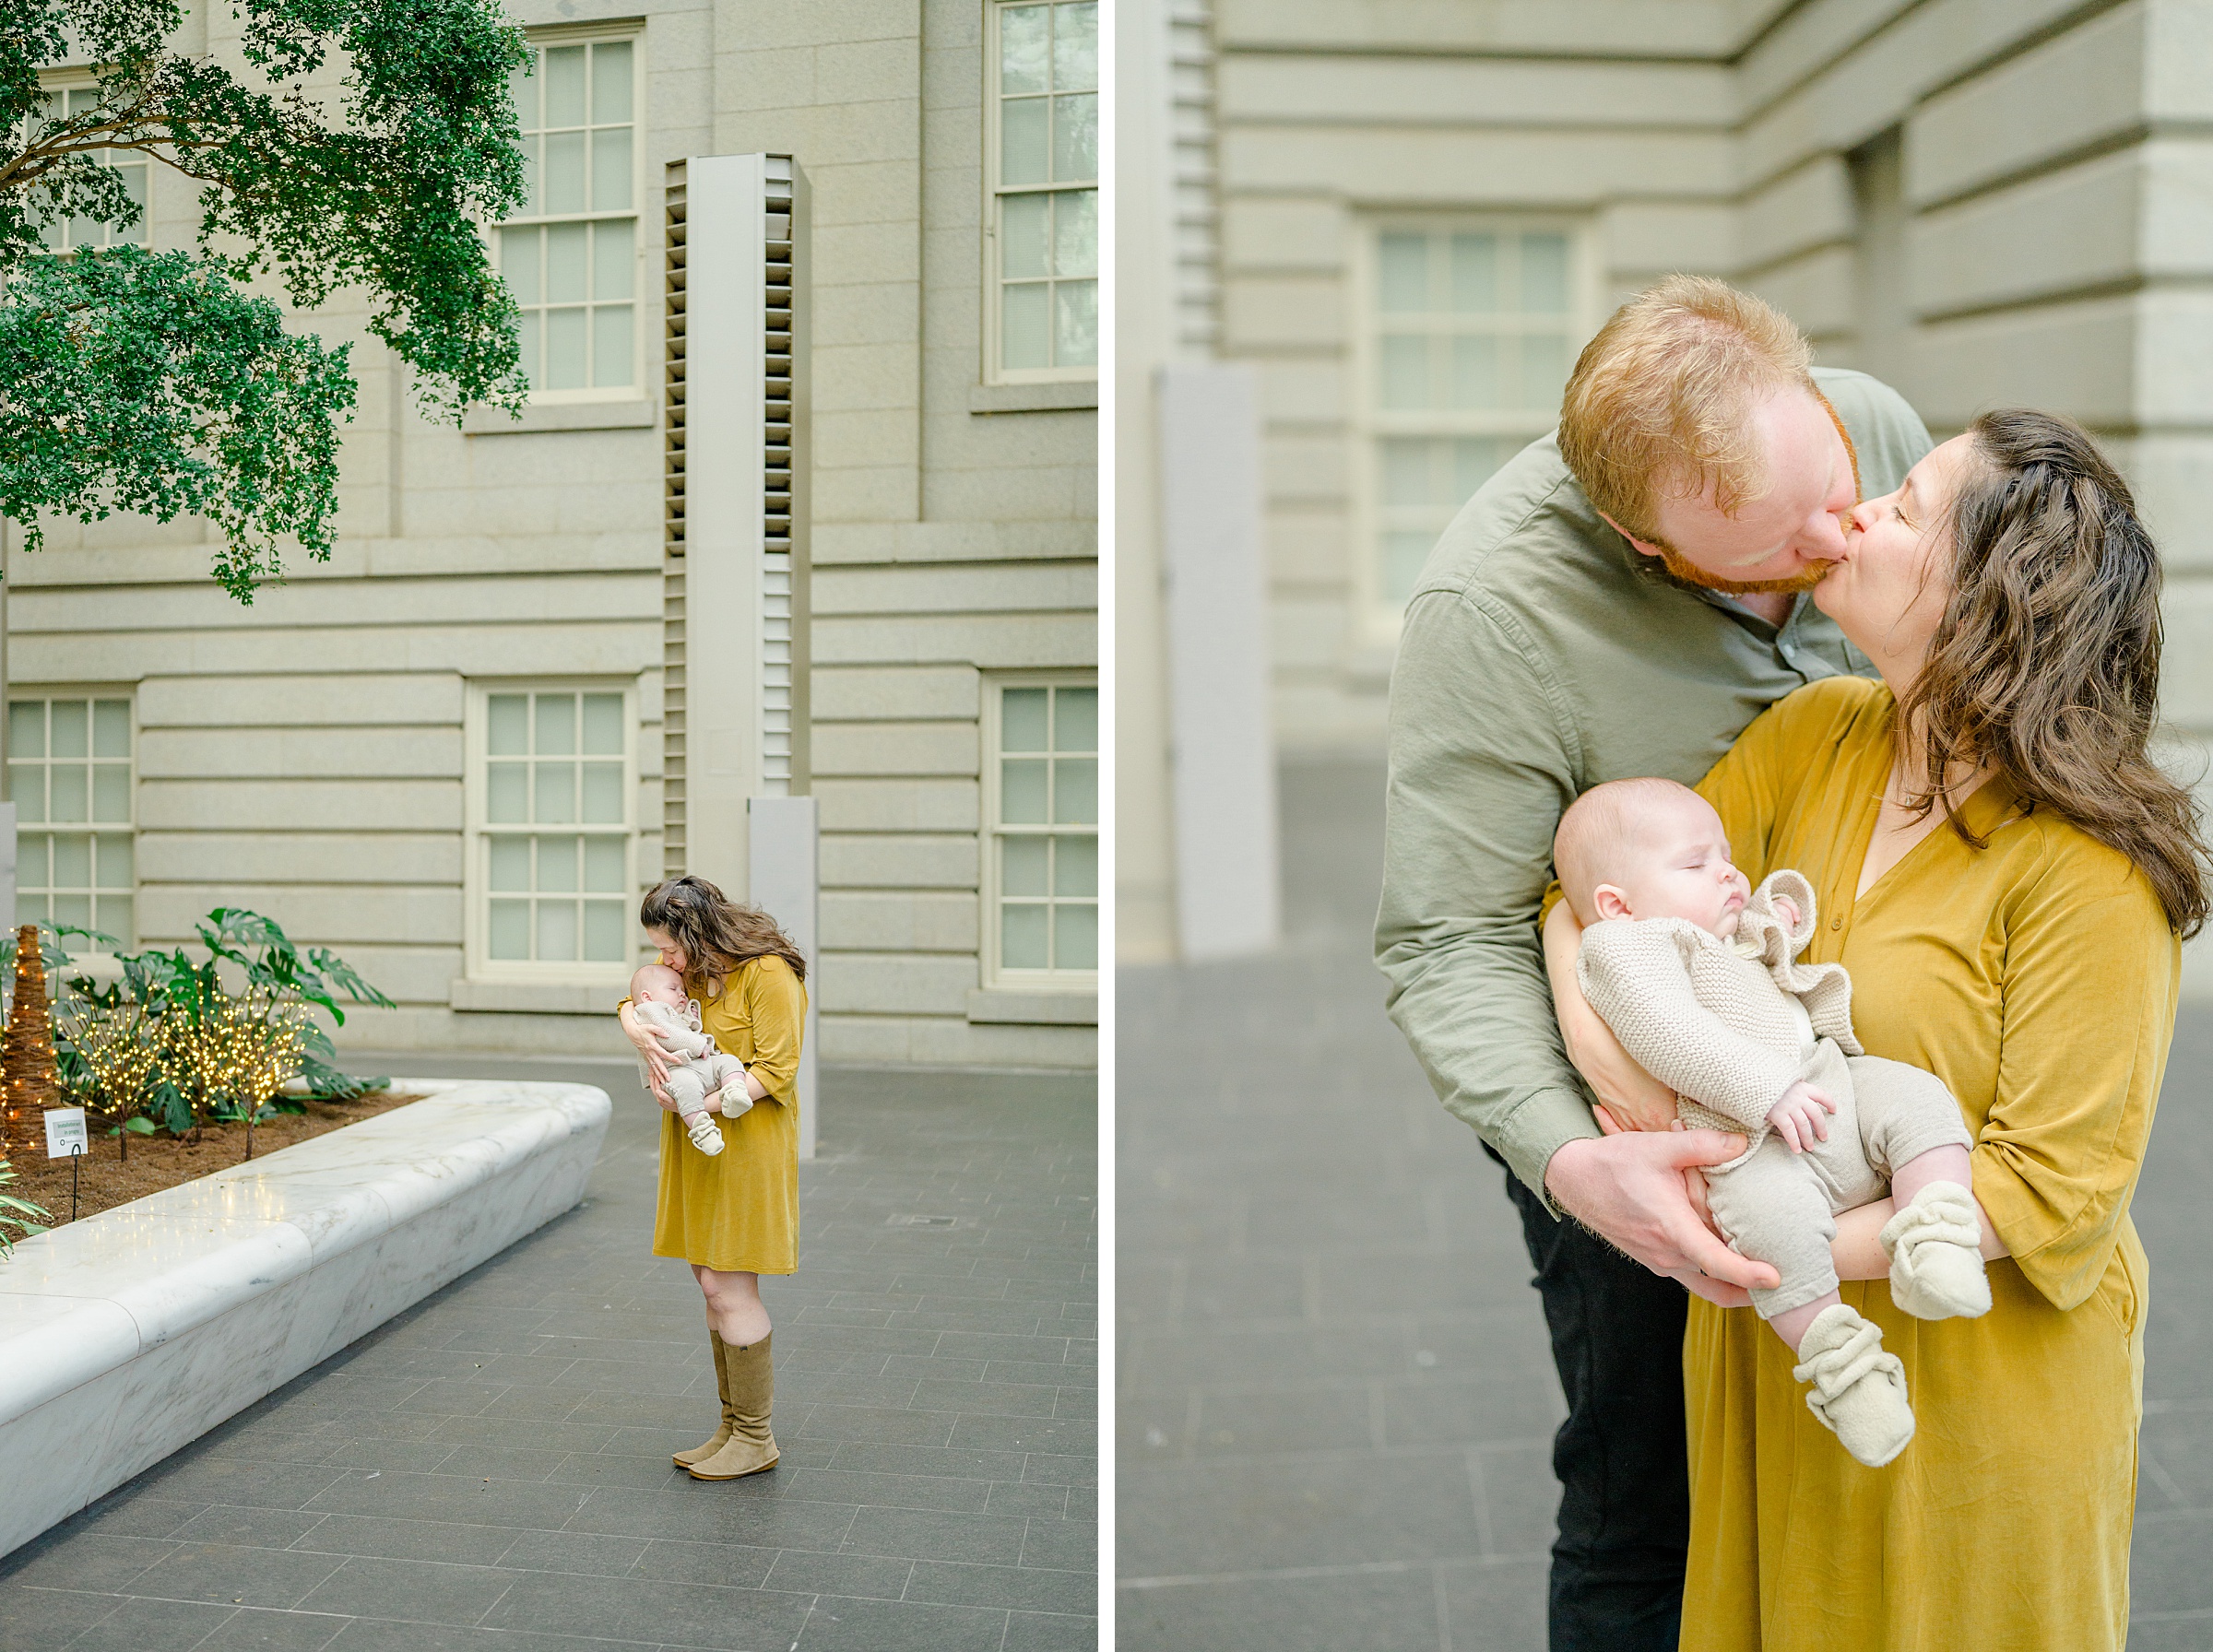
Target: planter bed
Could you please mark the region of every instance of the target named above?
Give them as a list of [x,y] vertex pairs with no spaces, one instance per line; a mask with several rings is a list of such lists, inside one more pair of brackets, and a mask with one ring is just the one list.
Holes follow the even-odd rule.
[[8,1552],[579,1202],[604,1135],[610,1106],[605,1092],[581,1085],[408,1080],[406,1087],[427,1097],[267,1154],[257,1157],[21,1241],[0,1268],[0,1555]]
[[[117,1137],[94,1134],[90,1152],[77,1163],[79,1219],[243,1163],[245,1158],[246,1128],[243,1123],[205,1126],[195,1139],[161,1135],[131,1138],[125,1160]],[[349,1102],[308,1101],[304,1114],[280,1114],[254,1127],[254,1150],[256,1162],[273,1152],[423,1099],[424,1092],[412,1084],[388,1092],[373,1092]],[[69,1161],[45,1159],[42,1141],[35,1139],[11,1160],[18,1179],[0,1186],[0,1191],[44,1207],[52,1226],[70,1221],[72,1170]],[[38,1133],[37,1114],[30,1115],[34,1139]]]

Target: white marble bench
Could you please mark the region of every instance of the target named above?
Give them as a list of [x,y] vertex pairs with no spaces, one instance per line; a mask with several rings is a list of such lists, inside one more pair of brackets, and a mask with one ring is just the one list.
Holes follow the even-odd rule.
[[429,1098],[20,1242],[0,1268],[0,1552],[6,1554],[579,1202],[606,1131],[610,1103],[603,1090],[571,1084],[407,1080],[404,1087]]

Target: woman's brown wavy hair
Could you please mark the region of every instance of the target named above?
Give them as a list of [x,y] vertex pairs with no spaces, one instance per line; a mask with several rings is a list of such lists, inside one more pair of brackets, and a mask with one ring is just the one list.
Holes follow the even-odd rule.
[[640,922],[645,928],[664,930],[684,951],[688,964],[685,987],[697,996],[711,977],[726,977],[747,960],[772,955],[782,958],[803,983],[807,965],[800,951],[767,913],[729,901],[717,887],[701,878],[688,875],[665,881],[645,894],[641,903]]
[[[2080,426],[2053,415],[2011,408],[1981,415],[1970,426],[1975,457],[1949,509],[1952,592],[1920,675],[1898,708],[1901,728],[1919,728],[1930,777],[1970,773],[1980,761],[2007,778],[2029,808],[2044,808],[2129,858],[2150,881],[2172,926],[2188,938],[2208,917],[2207,853],[2194,796],[2160,769],[2148,749],[2156,728],[2161,631],[2160,553],[2137,516],[2130,490]],[[1982,846],[1959,820],[1940,777],[1913,804],[1923,811],[1940,805],[1963,840]]]

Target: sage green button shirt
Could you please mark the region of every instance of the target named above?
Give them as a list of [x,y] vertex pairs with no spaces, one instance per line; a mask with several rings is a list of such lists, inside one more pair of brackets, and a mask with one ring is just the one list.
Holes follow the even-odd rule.
[[[1695,785],[1759,712],[1808,681],[1846,671],[1872,676],[1870,665],[1802,595],[1780,629],[1727,597],[1676,584],[1598,517],[1548,436],[1522,450],[1463,506],[1433,550],[1407,608],[1391,684],[1385,877],[1375,942],[1391,1011],[1447,1109],[1475,1128],[1541,1198],[1549,1158],[1567,1140],[1598,1135],[1587,1093],[1558,1041],[1535,920],[1551,874],[1551,840],[1564,808],[1585,789],[1613,779],[1660,774]],[[1920,419],[1896,392],[1863,373],[1817,368],[1814,376],[1853,439],[1864,496],[1888,494],[1933,444]]]

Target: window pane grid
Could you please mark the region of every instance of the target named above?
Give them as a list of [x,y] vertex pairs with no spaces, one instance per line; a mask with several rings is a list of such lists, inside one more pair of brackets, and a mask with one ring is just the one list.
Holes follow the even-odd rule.
[[127,698],[72,697],[9,701],[9,795],[18,809],[18,920],[73,925],[113,935],[126,949],[136,944],[131,714]]
[[1097,690],[1095,685],[1006,685],[1000,691],[997,806],[993,844],[998,966],[1003,974],[1090,974],[1097,969]]
[[1378,596],[1392,609],[1402,607],[1436,539],[1462,503],[1519,449],[1554,425],[1580,334],[1569,236],[1562,230],[1461,227],[1383,228],[1376,236],[1369,416],[1370,532]]
[[522,313],[519,336],[522,363],[534,393],[631,387],[637,378],[633,41],[623,40],[538,47],[533,52],[532,74],[510,81],[523,139],[528,195],[523,208],[499,230],[496,253],[502,274]]
[[[140,210],[138,218],[127,228],[118,228],[76,215],[43,225],[40,238],[50,251],[65,252],[85,246],[99,247],[119,244],[150,245],[150,223],[148,212],[149,161],[126,150],[96,152],[94,159],[118,172],[128,195]],[[30,117],[34,127],[84,113],[97,105],[101,95],[98,88],[77,88],[45,93],[41,100],[41,115]]]
[[1080,4],[1011,4],[999,6],[994,232],[999,245],[997,349],[1002,372],[1050,372],[1097,365],[1097,6],[1086,0]]
[[621,693],[584,690],[514,690],[486,696],[485,807],[477,867],[486,892],[485,956],[498,963],[621,963],[627,961],[630,839],[626,724]]

